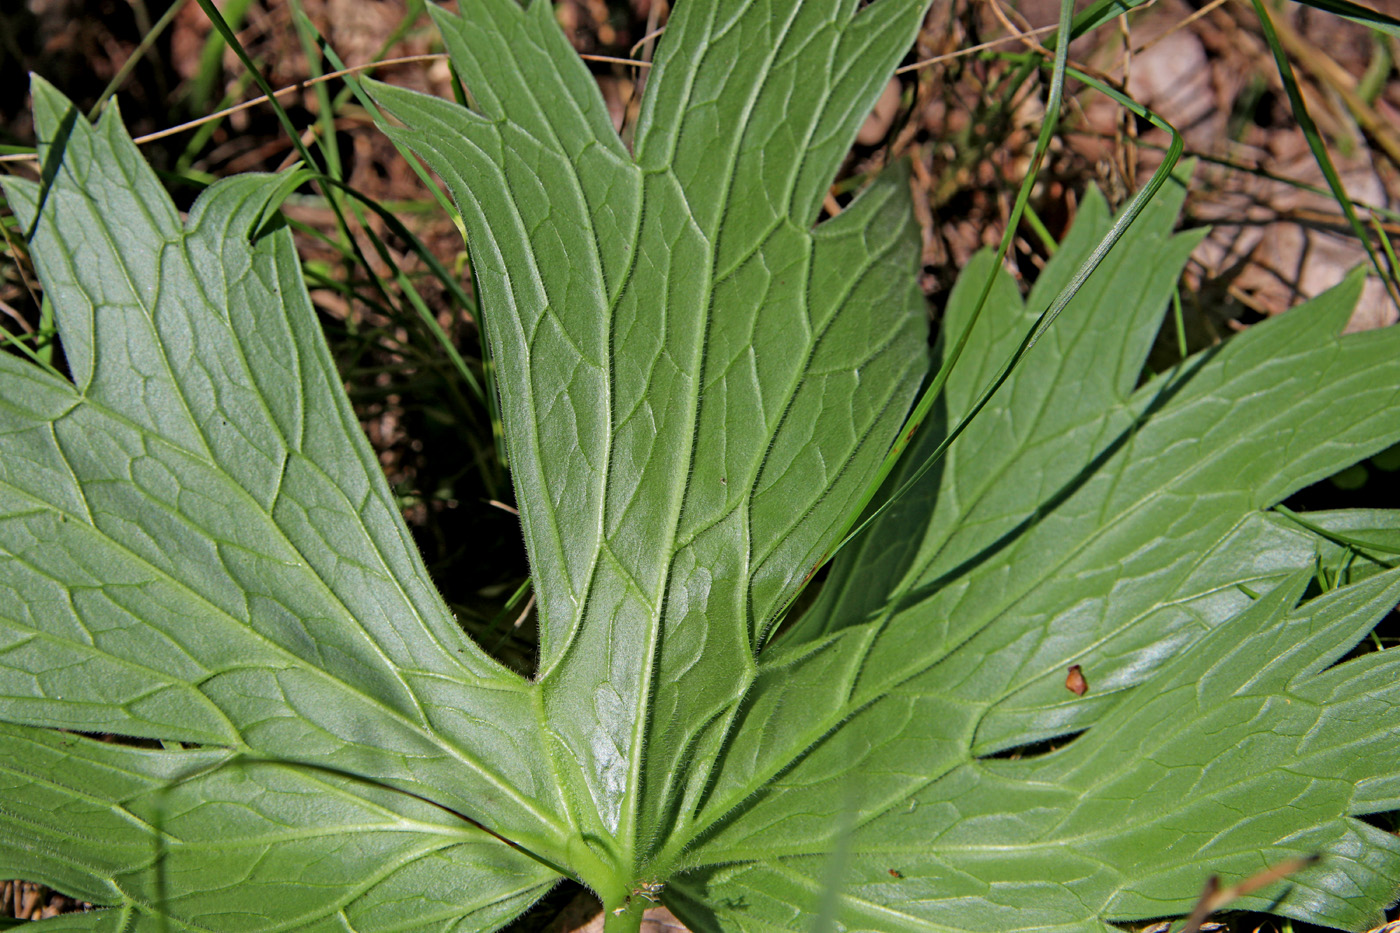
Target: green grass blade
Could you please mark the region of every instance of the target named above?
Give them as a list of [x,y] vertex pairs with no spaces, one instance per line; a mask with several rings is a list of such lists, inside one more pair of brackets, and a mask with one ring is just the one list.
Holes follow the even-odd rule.
[[1369,235],[1344,187],[1327,150],[1327,146],[1309,112],[1294,75],[1290,61],[1280,42],[1267,9],[1261,0],[1251,0],[1266,41],[1272,53],[1282,82],[1290,102],[1293,114],[1325,179],[1333,197],[1344,213],[1357,239],[1363,246],[1374,269],[1387,288],[1387,292],[1396,308],[1400,311],[1400,293],[1378,257]]
[[[1110,230],[1087,259],[1072,281],[1041,316],[968,412],[949,432],[945,439],[891,495],[842,538],[832,551],[833,555],[858,535],[925,476],[1007,380],[1019,362],[1035,345],[1167,179],[1179,160],[1184,148],[1184,141],[1175,128],[1151,111],[1095,78],[1061,63],[1060,83],[1067,72],[1173,136],[1165,159],[1145,186],[1131,199]],[[932,383],[925,391],[881,470],[881,483],[889,475],[927,415],[966,343],[991,291],[993,280],[989,277],[970,320],[950,355],[942,364]],[[1014,209],[1011,222],[997,254],[998,267],[1008,250],[1018,214]],[[1034,175],[1029,173],[1016,200],[1018,207],[1025,204]],[[879,489],[872,485],[862,503],[864,510]]]

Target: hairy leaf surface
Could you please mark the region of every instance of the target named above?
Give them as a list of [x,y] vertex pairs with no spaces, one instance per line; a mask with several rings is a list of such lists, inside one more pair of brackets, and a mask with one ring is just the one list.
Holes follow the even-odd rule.
[[[226,750],[154,751],[101,743],[77,735],[0,725],[0,785],[7,804],[0,815],[5,841],[4,871],[44,882],[90,902],[115,906],[89,914],[79,929],[272,931],[277,930],[473,930],[493,927],[520,912],[554,882],[554,875],[483,831],[428,802],[342,774],[273,762],[236,761]],[[89,841],[81,849],[70,845],[74,838]]]
[[507,435],[540,609],[540,687],[557,770],[568,787],[578,832],[618,839],[617,860],[641,865],[687,821],[708,781],[707,769],[754,674],[756,654],[772,622],[835,536],[897,429],[925,367],[923,307],[912,278],[918,245],[903,171],[889,171],[838,217],[812,230],[824,192],[862,119],[912,37],[926,0],[883,0],[858,13],[850,0],[785,3],[687,3],[677,8],[651,74],[631,158],[618,139],[593,80],[558,32],[549,3],[486,0],[463,17],[434,14],[474,103],[474,110],[382,85],[375,94],[408,129],[393,131],[443,176],[463,209],[490,340],[499,363]]
[[[937,479],[894,505],[833,571],[815,608],[767,654],[701,823],[711,826],[690,865],[741,865],[697,874],[707,904],[758,904],[756,891],[783,891],[768,907],[721,912],[741,928],[816,908],[830,852],[849,846],[863,871],[843,915],[852,926],[1006,929],[1004,910],[1040,905],[1044,913],[1017,913],[1025,929],[1098,929],[1106,922],[1185,912],[1197,896],[1204,871],[1247,875],[1299,852],[1292,835],[1329,855],[1275,909],[1319,922],[1359,928],[1393,897],[1400,867],[1383,835],[1345,818],[1394,804],[1363,804],[1339,790],[1352,783],[1395,781],[1392,745],[1400,720],[1365,669],[1394,661],[1356,661],[1354,691],[1313,705],[1313,732],[1345,731],[1358,709],[1370,703],[1373,714],[1351,741],[1354,755],[1327,758],[1335,790],[1312,810],[1296,801],[1294,730],[1248,715],[1244,733],[1222,731],[1214,720],[1242,714],[1204,707],[1197,719],[1178,709],[1182,744],[1211,759],[1251,749],[1226,772],[1251,778],[1248,793],[1128,833],[1120,816],[1088,805],[1100,781],[1130,801],[1137,779],[1115,775],[1156,767],[1134,728],[1089,727],[1163,690],[1161,668],[1219,629],[1230,646],[1248,634],[1257,594],[1322,561],[1334,579],[1383,579],[1400,516],[1386,511],[1315,516],[1326,531],[1379,543],[1379,551],[1340,547],[1261,507],[1400,439],[1400,331],[1337,337],[1356,299],[1359,278],[1137,387],[1138,371],[1194,235],[1167,240],[1180,192],[1155,203],[947,458]],[[930,424],[916,450],[928,451],[975,394],[1108,223],[1102,200],[1090,196],[1080,222],[1026,305],[1003,277],[947,395],[951,415]],[[1056,760],[1076,760],[1082,786],[1036,775],[1016,785],[993,781],[999,763],[979,757],[1090,728]],[[1069,856],[1076,839],[1054,835],[1054,820],[1074,807],[1106,818],[1094,831],[1114,853],[1081,897],[1090,867]],[[949,305],[949,330],[958,333],[988,267],[972,264]],[[1277,640],[1230,659],[1242,671],[1306,647],[1306,628],[1292,627],[1297,647]],[[1396,599],[1384,584],[1378,601],[1350,608],[1349,648]],[[1183,763],[1154,779],[1180,790],[1198,783]],[[882,924],[873,920],[905,897],[932,902]],[[918,851],[938,865],[908,870],[883,855]],[[1078,664],[1091,688],[1082,698],[1065,687],[1069,665]],[[985,836],[987,856],[971,868],[960,852]],[[1144,277],[1137,255],[1174,257]],[[1294,705],[1296,695],[1279,686],[1266,703]],[[908,848],[885,849],[895,827],[908,834]],[[879,909],[863,904],[864,883],[877,884]],[[1154,864],[1157,849],[1170,849],[1174,874]],[[1239,848],[1213,848],[1219,834]],[[1061,854],[1066,871],[1048,871]]]
[[[93,128],[49,86],[36,78],[33,97],[45,174],[40,185],[7,178],[5,193],[32,242],[36,265],[56,312],[73,382],[0,353],[0,718],[8,724],[0,874],[37,879],[151,921],[155,820],[161,806],[202,814],[168,842],[169,912],[181,921],[234,929],[317,928],[347,910],[367,917],[365,928],[389,929],[410,874],[437,885],[464,871],[473,894],[452,908],[456,915],[510,916],[510,899],[541,890],[553,873],[477,829],[468,819],[514,822],[526,843],[551,831],[558,798],[544,781],[527,684],[495,663],[464,636],[433,589],[342,388],[307,298],[289,234],[274,221],[285,179],[247,175],[212,186],[183,221],[111,111]],[[290,774],[288,794],[323,805],[317,810],[289,805],[283,833],[251,827],[236,841],[225,837],[229,816],[273,795],[243,782],[252,764],[178,787],[159,799],[160,782],[206,767],[213,756],[313,764],[322,771]],[[220,748],[163,752],[112,748],[44,731],[45,726]],[[455,880],[421,918],[458,900]],[[354,871],[337,876],[330,866],[355,850]],[[250,893],[260,883],[282,885],[278,897]]]
[[[1400,772],[1394,752],[1395,710],[1400,700],[1400,657],[1388,650],[1327,669],[1400,599],[1400,571],[1392,570],[1293,608],[1309,581],[1309,571],[1295,575],[1164,665],[1067,748],[1030,760],[967,760],[850,834],[850,863],[841,880],[841,922],[846,929],[1109,931],[1109,924],[1189,911],[1202,883],[1202,866],[1227,878],[1244,878],[1285,859],[1324,854],[1320,863],[1237,903],[1347,929],[1368,929],[1393,895],[1400,872],[1400,845],[1395,836],[1354,817],[1397,806]],[[694,926],[757,930],[801,924],[795,905],[811,905],[831,878],[828,854],[812,853],[706,869],[678,880],[676,908]]]
[[[774,631],[865,493],[927,369],[925,310],[914,277],[920,246],[901,162],[875,177],[835,218],[816,224],[825,193],[862,119],[917,31],[927,0],[682,0],[669,20],[628,148],[546,1],[472,0],[459,15],[433,10],[471,107],[376,83],[394,135],[417,151],[450,186],[464,217],[540,614],[540,668],[527,682],[465,638],[430,582],[332,367],[276,205],[301,176],[247,176],[215,184],[182,219],[110,111],[92,128],[46,84],[35,82],[43,181],[5,183],[58,320],[71,379],[0,353],[0,872],[42,881],[110,909],[49,922],[49,930],[487,930],[503,925],[563,875],[593,887],[617,930],[635,929],[646,895],[659,893],[695,930],[809,930],[822,916],[849,930],[1084,931],[1188,910],[1209,873],[1232,882],[1289,857],[1322,853],[1323,861],[1243,903],[1319,923],[1363,929],[1400,887],[1400,845],[1360,817],[1400,806],[1400,656],[1387,649],[1338,663],[1400,597],[1400,515],[1377,509],[1291,517],[1268,509],[1299,488],[1400,440],[1400,329],[1340,337],[1360,278],[1158,375],[1141,370],[1196,233],[1173,234],[1181,187],[1153,203],[943,461],[840,556],[809,611]],[[945,394],[885,496],[935,448],[1109,227],[1108,206],[1093,192],[1027,301],[985,255],[965,269],[942,323],[959,334],[988,275],[995,287]],[[1065,685],[1072,664],[1088,682],[1082,697]]]

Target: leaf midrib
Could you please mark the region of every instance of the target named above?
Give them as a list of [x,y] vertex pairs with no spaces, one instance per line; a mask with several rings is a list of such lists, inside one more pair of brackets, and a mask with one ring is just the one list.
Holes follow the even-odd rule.
[[[645,660],[628,753],[628,785],[616,833],[622,840],[628,863],[636,859],[643,769],[646,755],[646,732],[651,720],[649,713],[657,670],[656,658],[660,623],[669,609],[669,589],[677,553],[676,547],[689,479],[695,467],[703,366],[715,318],[714,297],[718,241],[734,180],[732,167],[736,164],[744,133],[735,133],[724,163],[732,170],[720,173],[725,185],[717,195],[720,207],[714,232],[695,224],[702,236],[708,267],[701,304],[705,311],[704,329],[692,348],[690,375],[686,380],[685,420],[691,430],[683,433],[685,448],[681,458],[687,467],[671,479],[670,507],[665,526],[664,560],[657,586],[659,610],[652,613],[645,646],[638,653]],[[795,4],[786,21],[782,24],[759,72],[763,78],[754,81],[737,124],[747,128],[752,112],[798,12]],[[695,80],[715,43],[702,41],[700,55],[695,57],[685,75],[687,83],[678,109],[682,116],[688,113],[695,87]],[[665,173],[685,203],[693,224],[694,216],[690,209],[690,194],[674,174],[673,164],[680,132],[669,134],[670,149],[665,160]],[[717,5],[712,5],[702,35],[707,39],[714,33]],[[747,618],[748,594],[746,586],[738,596],[743,617]],[[731,721],[740,704],[734,703],[727,716]],[[752,553],[745,555],[744,566],[752,567]],[[649,131],[639,135],[643,143],[651,136]],[[632,257],[639,255],[638,243],[633,244]],[[615,375],[610,371],[606,380],[610,386]],[[647,204],[643,200],[639,214],[645,214]],[[643,153],[638,152],[636,162],[641,165]]]

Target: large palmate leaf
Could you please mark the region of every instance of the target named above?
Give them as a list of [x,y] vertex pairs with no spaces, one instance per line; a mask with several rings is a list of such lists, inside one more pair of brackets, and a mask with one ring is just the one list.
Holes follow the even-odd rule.
[[813,230],[821,199],[863,116],[912,39],[926,0],[882,0],[857,14],[853,0],[774,4],[692,3],[677,7],[650,78],[632,157],[622,147],[592,78],[559,33],[549,3],[484,0],[463,16],[434,14],[476,109],[381,85],[375,95],[408,128],[389,131],[422,154],[448,183],[464,211],[489,341],[498,362],[507,437],[540,611],[539,690],[552,757],[577,832],[600,846],[624,878],[664,877],[711,778],[709,772],[755,673],[755,657],[773,621],[838,532],[896,431],[925,367],[924,310],[912,276],[918,245],[902,171],[889,172],[837,218]]
[[[1138,371],[1194,235],[1168,238],[1181,192],[1157,201],[944,462],[940,477],[894,505],[835,567],[816,606],[760,660],[760,674],[709,803],[711,828],[686,862],[708,868],[677,881],[678,909],[698,924],[791,924],[795,905],[813,910],[831,877],[827,852],[850,852],[842,920],[857,929],[1101,929],[1106,922],[1185,912],[1210,872],[1240,878],[1292,855],[1326,853],[1321,863],[1251,903],[1321,923],[1363,929],[1393,897],[1400,874],[1400,844],[1353,817],[1397,806],[1395,691],[1400,655],[1385,651],[1318,676],[1396,602],[1400,584],[1388,570],[1400,515],[1374,511],[1313,516],[1313,525],[1378,547],[1341,549],[1261,507],[1400,438],[1400,330],[1338,338],[1359,290],[1359,279],[1138,387]],[[928,426],[915,452],[931,450],[1108,224],[1103,201],[1094,195],[1026,306],[1003,275],[946,398],[947,416]],[[1319,561],[1359,582],[1297,610],[1296,572]],[[978,757],[1090,728],[1056,755],[1016,763]],[[989,265],[972,263],[950,304],[948,327],[958,333]],[[1080,698],[1064,686],[1069,665],[1079,664],[1091,688]],[[1185,688],[1212,675],[1215,691]]]
[[[383,87],[378,97],[405,128],[393,130],[446,180],[464,211],[501,380],[524,525],[543,609],[540,684],[569,797],[594,804],[577,815],[579,832],[612,836],[643,877],[672,878],[675,902],[697,926],[804,926],[833,882],[832,854],[848,850],[867,867],[898,821],[913,867],[885,866],[880,907],[865,911],[856,879],[842,920],[858,927],[1012,928],[993,908],[1044,904],[1044,887],[1075,888],[992,831],[999,813],[1065,808],[1111,778],[1114,753],[1130,773],[1149,751],[1109,745],[1047,804],[985,778],[977,757],[1084,729],[1162,685],[1167,661],[1231,622],[1243,639],[1256,598],[1322,558],[1361,579],[1384,568],[1383,551],[1359,558],[1259,509],[1395,440],[1396,335],[1336,340],[1357,283],[1138,388],[1140,371],[1180,266],[1199,236],[1170,237],[1181,191],[1158,202],[924,488],[896,505],[834,571],[816,608],[767,649],[769,619],[818,550],[798,536],[823,511],[810,480],[786,493],[779,533],[804,541],[774,585],[763,533],[765,472],[803,408],[799,388],[773,423],[764,356],[821,330],[792,315],[791,283],[825,273],[816,249],[853,219],[881,231],[872,206],[892,183],[877,180],[854,210],[810,234],[817,196],[802,185],[815,164],[826,177],[835,158],[813,121],[840,80],[844,45],[909,10],[887,0],[858,14],[840,41],[836,29],[857,3],[681,4],[668,29],[629,160],[583,71],[561,42],[542,2],[523,10],[500,0],[437,18],[475,109]],[[1240,874],[1296,849],[1276,846],[1289,832],[1336,842],[1348,816],[1376,806],[1335,796],[1309,811],[1279,781],[1276,798],[1256,797],[1260,813],[1293,813],[1294,822],[1214,817],[1204,840],[1239,827],[1230,850],[1183,846],[1173,828],[1111,838],[1115,875],[1081,900],[1025,914],[1020,927],[1081,927],[1188,908],[1208,871]],[[1005,277],[916,455],[931,450],[1108,227],[1103,201],[1095,198],[1025,307]],[[1400,873],[1380,845],[1369,880],[1348,892],[1341,854],[1303,878],[1278,910],[1352,925],[1384,903]],[[937,838],[973,846],[986,825],[990,853],[977,868],[935,868]],[[1335,531],[1394,531],[1392,514],[1319,517]],[[970,268],[946,321],[957,334],[989,262]],[[850,422],[846,409],[802,424],[814,447]],[[1365,754],[1339,780],[1386,779],[1384,757]],[[788,241],[809,237],[814,260],[786,278]],[[1095,685],[1081,700],[1064,688],[1066,669],[1077,662]],[[1383,719],[1355,739],[1374,754],[1398,725]],[[844,478],[824,448],[821,492],[832,502]],[[1296,766],[1282,744],[1258,759],[1265,771]],[[859,355],[894,331],[880,328],[845,342]],[[1154,843],[1171,858],[1126,860],[1123,852]],[[788,73],[806,68],[811,94],[794,93]],[[979,789],[987,804],[933,805]],[[1045,834],[1032,843],[1051,853],[1070,844]],[[851,355],[844,364],[864,381],[870,365]],[[1176,711],[1186,733],[1212,725]],[[1354,635],[1375,619],[1376,605],[1365,604]],[[1287,600],[1259,618],[1271,622],[1294,607]]]
[[[1300,487],[1400,439],[1400,330],[1338,338],[1360,281],[1147,379],[1141,365],[1195,234],[1172,235],[1181,189],[1155,202],[936,469],[838,558],[813,608],[774,635],[783,611],[849,522],[926,370],[924,313],[913,276],[919,245],[902,168],[894,165],[833,220],[815,225],[822,196],[862,117],[917,29],[926,0],[687,0],[670,17],[629,153],[545,1],[471,0],[461,16],[434,11],[473,108],[375,84],[401,138],[448,182],[464,214],[540,612],[540,666],[532,681],[508,673],[463,635],[430,584],[340,387],[274,208],[298,177],[249,176],[215,185],[182,221],[110,113],[94,129],[41,81],[35,91],[44,180],[5,185],[56,311],[72,380],[0,354],[0,872],[46,882],[109,909],[49,922],[50,929],[353,930],[495,929],[564,875],[592,886],[616,929],[636,928],[644,898],[659,894],[696,929],[809,930],[821,917],[847,930],[1105,930],[1111,922],[1185,912],[1211,872],[1233,881],[1293,855],[1324,858],[1245,904],[1346,928],[1363,928],[1400,886],[1400,845],[1359,816],[1400,806],[1400,656],[1388,650],[1336,663],[1400,596],[1400,515],[1377,510],[1289,517],[1264,510]],[[997,275],[990,303],[898,482],[934,449],[1108,227],[1108,208],[1093,194],[1027,303],[984,256],[965,269],[943,325],[958,334],[987,275]],[[1064,686],[1076,663],[1090,686],[1081,698]]]
[[[72,382],[0,353],[0,721],[0,875],[36,879],[115,910],[88,915],[90,924],[156,923],[157,912],[192,926],[232,930],[477,927],[510,917],[552,882],[555,873],[482,831],[471,818],[515,814],[521,838],[558,832],[527,686],[466,640],[430,584],[339,382],[306,295],[289,234],[274,222],[286,179],[245,175],[206,191],[183,222],[111,112],[93,129],[47,84],[36,80],[33,91],[44,173],[41,185],[7,179],[5,193],[32,240],[33,254],[63,337]],[[168,750],[119,747],[47,731],[49,727],[163,740]],[[156,897],[157,871],[165,875],[168,897]]]
[[[713,761],[756,669],[757,646],[845,521],[897,429],[925,367],[925,317],[912,274],[919,246],[901,170],[877,182],[832,223],[811,229],[829,177],[918,24],[924,0],[888,0],[857,16],[854,3],[805,4],[785,12],[694,8],[673,18],[634,161],[613,134],[596,88],[551,21],[547,5],[484,4],[472,24],[440,16],[482,108],[508,93],[519,121],[468,120],[472,171],[497,173],[491,225],[472,212],[477,286],[491,304],[510,443],[542,614],[541,670],[532,684],[501,670],[463,637],[428,584],[336,382],[272,211],[282,181],[245,178],[211,189],[183,225],[111,116],[93,131],[43,85],[37,90],[45,183],[11,186],[72,359],[73,385],[14,359],[4,364],[7,425],[5,619],[12,632],[0,718],[26,729],[73,728],[206,746],[186,754],[123,749],[112,770],[162,773],[217,826],[226,770],[266,769],[279,780],[334,783],[315,843],[256,832],[237,845],[255,865],[300,864],[308,847],[332,852],[364,818],[332,811],[361,784],[418,819],[365,882],[347,888],[289,873],[314,892],[259,909],[249,925],[339,923],[352,912],[378,919],[400,866],[441,852],[444,829],[422,834],[422,803],[435,803],[455,842],[484,828],[517,848],[497,853],[489,839],[452,849],[477,890],[450,919],[485,923],[560,870],[585,880],[616,906],[641,882],[670,873],[656,855],[683,835],[709,777],[691,762]],[[27,834],[10,868],[138,913],[204,925],[252,870],[232,854],[158,828],[130,790],[93,779],[19,798],[11,820]],[[153,855],[118,867],[76,859],[70,877],[39,857],[67,799],[81,797]],[[153,900],[149,874],[189,877],[192,890]],[[455,106],[381,89],[404,114]],[[528,112],[535,92],[566,108],[565,124]],[[14,786],[44,788],[53,782],[21,769]]]

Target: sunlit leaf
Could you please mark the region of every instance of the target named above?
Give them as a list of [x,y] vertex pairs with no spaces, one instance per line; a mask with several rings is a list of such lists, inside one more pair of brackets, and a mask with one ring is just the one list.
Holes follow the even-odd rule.
[[[396,123],[386,128],[442,176],[462,209],[541,620],[538,672],[526,681],[465,637],[432,586],[333,368],[276,207],[301,176],[243,176],[211,187],[183,220],[109,110],[94,128],[42,81],[34,86],[44,179],[4,185],[56,314],[71,381],[0,353],[0,873],[42,882],[106,909],[45,921],[47,930],[396,931],[498,929],[564,876],[594,888],[611,929],[634,930],[650,897],[661,897],[695,930],[1082,931],[1188,911],[1211,873],[1228,884],[1299,855],[1323,858],[1240,904],[1350,930],[1370,924],[1400,885],[1400,844],[1361,817],[1400,807],[1400,657],[1392,648],[1341,661],[1400,597],[1400,514],[1377,509],[1295,515],[1271,508],[1296,491],[1400,440],[1400,329],[1342,336],[1361,278],[1160,373],[1142,371],[1181,267],[1201,233],[1173,233],[1187,175],[1152,204],[939,465],[841,554],[806,613],[784,620],[897,437],[930,357],[906,167],[896,159],[833,218],[817,224],[820,206],[862,120],[920,26],[926,0],[682,1],[667,23],[629,152],[547,1],[473,0],[462,15],[433,11],[471,108],[378,83],[369,88]],[[1027,300],[986,255],[968,263],[940,324],[958,334],[991,275],[991,300],[891,490],[937,446],[1109,228],[1109,208],[1093,191]]]

